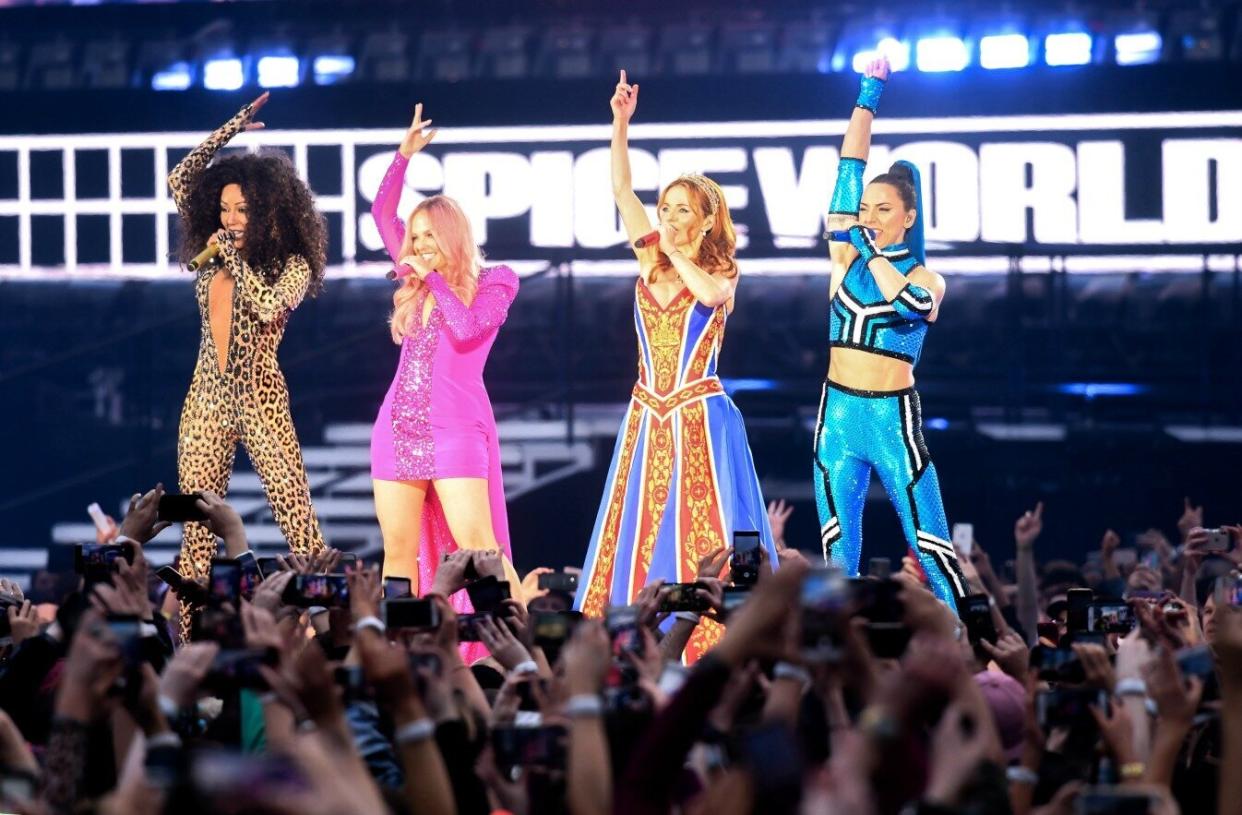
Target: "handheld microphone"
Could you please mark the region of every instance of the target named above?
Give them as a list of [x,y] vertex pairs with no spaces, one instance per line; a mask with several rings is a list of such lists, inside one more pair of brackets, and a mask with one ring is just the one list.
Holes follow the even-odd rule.
[[[219,242],[210,244],[187,263],[187,269],[191,272],[196,272],[205,264],[218,256],[221,249]],[[230,232],[228,237],[232,238],[232,233]]]
[[653,230],[653,231],[637,239],[633,242],[633,246],[637,249],[641,249],[649,246],[658,244],[660,236],[660,230]]
[[386,279],[390,280],[401,280],[415,273],[412,267],[405,264],[399,264],[391,270],[386,273]]
[[[849,243],[851,242],[848,230],[839,230],[826,233],[827,240],[834,242]],[[873,240],[878,232],[869,228],[864,228]]]

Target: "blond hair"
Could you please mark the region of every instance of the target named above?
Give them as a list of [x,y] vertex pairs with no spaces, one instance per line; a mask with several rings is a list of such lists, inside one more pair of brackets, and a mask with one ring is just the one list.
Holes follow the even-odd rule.
[[[481,252],[474,241],[470,222],[461,207],[454,199],[441,195],[426,198],[416,206],[407,220],[406,231],[399,258],[414,254],[413,222],[418,213],[426,213],[431,225],[431,232],[446,263],[444,268],[436,270],[464,303],[471,303],[477,289],[477,280],[483,261]],[[390,318],[390,331],[395,343],[400,344],[416,319],[421,317],[421,308],[428,290],[426,284],[415,275],[408,275],[393,296],[394,308]]]

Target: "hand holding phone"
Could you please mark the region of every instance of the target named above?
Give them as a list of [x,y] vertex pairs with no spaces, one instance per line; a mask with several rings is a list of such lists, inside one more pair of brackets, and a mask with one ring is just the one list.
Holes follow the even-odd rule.
[[972,553],[974,540],[973,523],[955,523],[952,527],[952,531],[951,536],[954,547],[964,556],[969,558]]
[[733,548],[730,557],[730,565],[732,582],[736,585],[754,585],[758,579],[761,560],[761,542],[759,533],[755,531],[739,531],[733,532]]

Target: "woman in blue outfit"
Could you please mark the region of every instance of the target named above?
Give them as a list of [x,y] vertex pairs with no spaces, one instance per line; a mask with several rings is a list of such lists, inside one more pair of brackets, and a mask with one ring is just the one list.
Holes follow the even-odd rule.
[[915,166],[902,160],[864,187],[863,179],[874,116],[890,69],[885,59],[868,64],[844,140],[827,225],[831,233],[830,324],[830,364],[821,399],[815,438],[815,489],[825,559],[843,567],[850,576],[858,575],[863,507],[872,469],[876,470],[896,510],[909,546],[936,596],[955,610],[955,599],[966,593],[966,583],[951,543],[936,472],[922,437],[920,399],[914,388],[914,372],[929,326],[936,320],[945,292],[945,279],[925,267],[919,172]]

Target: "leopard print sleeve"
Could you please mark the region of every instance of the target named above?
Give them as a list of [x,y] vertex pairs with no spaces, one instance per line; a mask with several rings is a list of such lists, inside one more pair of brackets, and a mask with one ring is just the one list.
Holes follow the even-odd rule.
[[238,251],[232,243],[226,241],[222,246],[221,255],[237,282],[238,292],[242,302],[256,314],[260,322],[269,322],[297,307],[306,294],[311,276],[310,264],[300,255],[292,255],[286,261],[284,270],[274,284],[269,284],[261,273],[242,260]]
[[168,184],[179,212],[185,214],[184,206],[189,194],[198,177],[208,165],[216,152],[224,146],[248,124],[253,114],[252,104],[247,104],[233,117],[210,135],[197,147],[183,158],[172,171],[168,178]]

